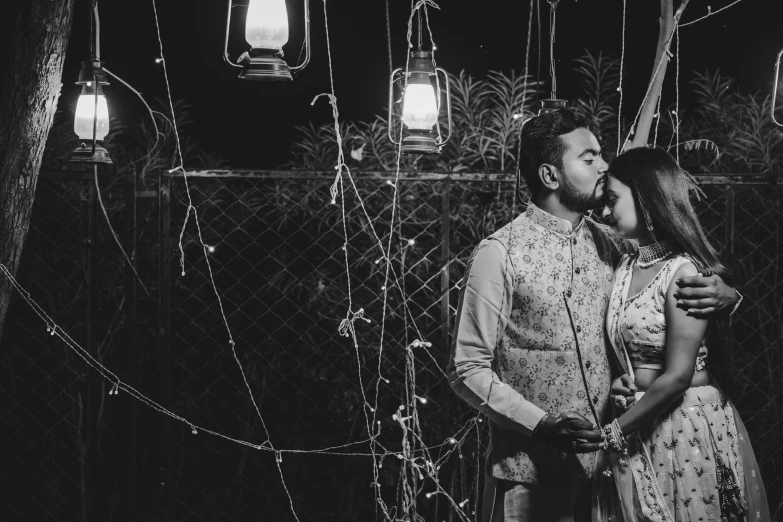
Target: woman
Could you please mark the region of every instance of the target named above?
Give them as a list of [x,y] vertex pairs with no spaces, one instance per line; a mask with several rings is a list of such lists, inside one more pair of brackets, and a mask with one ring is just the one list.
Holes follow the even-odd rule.
[[[746,432],[733,406],[718,388],[722,373],[729,369],[724,360],[722,322],[692,316],[678,306],[674,295],[676,279],[701,274],[718,274],[729,283],[730,276],[706,238],[688,198],[689,179],[669,154],[661,149],[636,148],[621,155],[612,163],[606,189],[607,202],[603,214],[621,238],[638,240],[640,253],[624,256],[618,265],[607,315],[608,334],[617,355],[628,374],[615,381],[612,393],[619,418],[603,428],[605,436],[595,487],[594,520],[635,522],[716,521],[770,521],[770,517],[761,477]],[[616,392],[627,387],[638,392],[628,398]]]

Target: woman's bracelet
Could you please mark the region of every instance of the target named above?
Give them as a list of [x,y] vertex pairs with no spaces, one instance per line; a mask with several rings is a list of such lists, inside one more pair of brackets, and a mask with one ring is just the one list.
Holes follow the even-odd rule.
[[610,423],[604,426],[602,430],[605,440],[602,447],[607,450],[610,450],[621,453],[627,456],[628,452],[627,450],[628,446],[627,440],[623,434],[617,418]]

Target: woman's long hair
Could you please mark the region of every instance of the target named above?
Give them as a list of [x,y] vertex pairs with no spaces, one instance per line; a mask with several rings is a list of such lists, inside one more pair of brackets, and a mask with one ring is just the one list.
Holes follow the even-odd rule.
[[[621,154],[611,164],[610,173],[614,178],[630,187],[634,198],[639,222],[645,223],[644,209],[652,222],[653,232],[656,241],[668,239],[692,259],[699,272],[705,276],[718,275],[728,284],[732,285],[732,276],[721,260],[704,233],[688,195],[693,182],[668,152],[659,148],[635,148]],[[709,354],[708,365],[711,377],[725,387],[731,388],[731,354],[729,350],[729,332],[725,319],[710,320],[708,335]]]

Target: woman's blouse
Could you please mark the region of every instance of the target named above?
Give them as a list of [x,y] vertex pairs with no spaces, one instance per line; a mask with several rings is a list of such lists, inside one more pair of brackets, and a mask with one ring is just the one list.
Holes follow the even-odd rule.
[[[655,277],[640,291],[631,297],[628,294],[632,277],[633,266],[636,256],[626,256],[622,258],[616,271],[614,291],[622,294],[612,296],[608,318],[611,324],[614,315],[618,332],[621,337],[633,369],[646,369],[663,370],[665,366],[666,329],[665,306],[667,291],[674,275],[682,265],[692,261],[682,254],[667,261]],[[705,369],[708,349],[703,340],[697,356],[695,371]]]

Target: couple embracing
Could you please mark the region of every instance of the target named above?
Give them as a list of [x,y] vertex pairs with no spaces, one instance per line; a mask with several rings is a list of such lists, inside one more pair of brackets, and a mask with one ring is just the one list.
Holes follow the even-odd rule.
[[[730,275],[707,240],[689,200],[689,178],[665,150],[649,148],[633,149],[618,156],[609,168],[587,123],[568,109],[534,117],[523,126],[521,172],[532,196],[524,213],[480,243],[471,256],[463,279],[448,373],[453,390],[490,419],[491,437],[481,518],[482,522],[582,522],[770,521],[770,516],[760,474],[745,427],[720,386],[728,372],[725,323],[742,298],[731,285]],[[586,217],[587,211],[600,208],[608,226]]]

